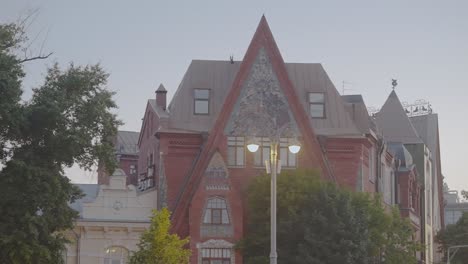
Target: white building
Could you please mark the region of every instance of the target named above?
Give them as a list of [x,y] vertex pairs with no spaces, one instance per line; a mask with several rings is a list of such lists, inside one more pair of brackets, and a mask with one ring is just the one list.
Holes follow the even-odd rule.
[[445,226],[453,224],[456,224],[463,214],[463,213],[468,212],[468,202],[461,202],[459,198],[459,194],[458,191],[448,190],[447,189],[444,193],[445,207]]
[[68,232],[67,237],[73,242],[67,245],[66,264],[120,264],[127,263],[129,253],[135,250],[141,234],[150,224],[150,217],[152,209],[156,208],[157,198],[155,189],[138,193],[134,185],[126,185],[126,176],[122,169],[117,169],[110,178],[109,185],[85,184],[77,184],[86,196],[70,205],[81,214],[76,223],[74,229]]

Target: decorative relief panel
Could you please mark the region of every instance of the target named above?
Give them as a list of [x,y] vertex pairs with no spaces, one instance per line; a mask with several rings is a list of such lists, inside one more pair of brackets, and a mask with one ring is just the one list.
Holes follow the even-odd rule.
[[268,57],[264,48],[261,48],[253,64],[248,77],[243,86],[225,131],[226,135],[239,136],[272,137],[278,138],[281,137],[291,137],[298,136],[298,131],[296,122],[289,108],[289,105]]
[[205,189],[210,190],[230,190],[228,171],[226,167],[225,163],[221,155],[217,151],[213,156],[204,174],[205,178]]
[[[201,243],[197,243],[196,246],[198,250],[198,263],[201,264],[203,259],[212,257],[216,262],[214,263],[222,263],[218,262],[223,258],[229,259],[231,264],[235,264],[235,257],[234,244],[231,243],[225,240],[219,239],[211,239]],[[213,251],[217,251],[214,255]],[[220,254],[220,250],[223,252]]]

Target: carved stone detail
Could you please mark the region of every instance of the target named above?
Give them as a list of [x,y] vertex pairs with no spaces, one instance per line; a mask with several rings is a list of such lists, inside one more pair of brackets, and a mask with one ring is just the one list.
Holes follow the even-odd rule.
[[203,248],[214,248],[231,249],[231,257],[230,261],[231,263],[235,263],[235,252],[233,248],[234,244],[222,239],[211,239],[201,243],[197,243],[196,246],[198,250],[198,263],[201,264],[202,262],[202,256],[201,252]]
[[213,156],[210,162],[205,171],[205,189],[210,190],[230,190],[229,177],[229,173],[224,161],[221,155],[217,151]]
[[266,52],[263,47],[261,48],[251,68],[249,75],[242,88],[240,94],[225,130],[226,135],[240,136],[273,137],[293,137],[298,136],[297,124],[290,109],[286,98]]

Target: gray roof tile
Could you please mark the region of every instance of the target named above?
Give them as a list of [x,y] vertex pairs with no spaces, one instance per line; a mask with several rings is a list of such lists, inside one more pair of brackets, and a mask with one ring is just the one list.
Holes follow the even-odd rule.
[[389,96],[385,103],[380,110],[376,115],[375,119],[377,124],[379,128],[382,132],[384,139],[389,142],[400,142],[406,144],[414,144],[423,143],[406,113],[395,91],[392,91]]
[[123,154],[134,155],[138,154],[138,146],[139,132],[127,131],[118,131],[117,138],[116,146],[116,150],[117,154]]
[[[169,122],[169,128],[203,132],[210,130],[223,106],[227,95],[240,68],[241,62],[197,60],[193,60],[191,63],[168,108],[170,113]],[[362,134],[358,129],[346,110],[343,100],[320,63],[285,63],[289,77],[304,108],[307,113],[309,112],[308,97],[308,92],[325,92],[326,119],[310,119],[313,128],[318,135],[325,135]],[[206,88],[210,89],[210,115],[193,115],[193,88]]]

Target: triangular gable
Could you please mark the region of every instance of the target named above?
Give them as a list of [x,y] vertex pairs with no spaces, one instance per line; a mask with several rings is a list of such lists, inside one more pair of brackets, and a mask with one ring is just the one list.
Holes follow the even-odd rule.
[[307,114],[303,108],[299,99],[290,80],[283,60],[269,27],[265,17],[263,15],[240,67],[223,107],[223,109],[220,113],[201,153],[200,158],[194,168],[190,177],[183,188],[177,200],[172,217],[174,221],[174,230],[181,230],[182,225],[186,224],[189,204],[192,198],[199,185],[205,170],[212,157],[217,150],[217,146],[221,143],[225,136],[225,129],[236,102],[240,95],[243,86],[248,78],[255,60],[262,49],[270,60],[271,66],[276,76],[289,105],[292,115],[298,120],[297,127],[302,137],[302,144],[305,152],[313,156],[313,161],[321,170],[325,178],[331,178],[332,176],[325,162],[322,151],[312,127]]
[[149,125],[149,114],[148,116],[149,111],[152,111],[154,115],[156,112],[153,106],[152,105],[150,100],[148,100],[146,107],[145,112],[140,130],[138,142],[138,146],[140,149],[141,145],[141,142],[144,136],[146,136],[147,131],[146,126]]
[[281,137],[290,137],[301,136],[297,128],[297,122],[290,108],[290,105],[285,95],[265,49],[261,47],[258,52],[250,70],[249,76],[243,84],[231,115],[225,129],[225,134],[232,136],[249,136],[274,138]]
[[390,142],[400,142],[406,144],[414,144],[423,143],[423,142],[416,131],[412,123],[408,117],[398,97],[394,91],[392,91],[385,103],[377,114],[376,117],[376,122],[383,133],[384,139]]

